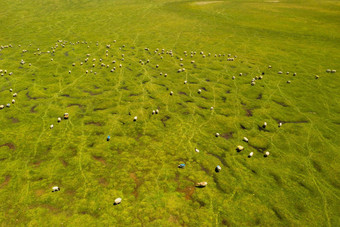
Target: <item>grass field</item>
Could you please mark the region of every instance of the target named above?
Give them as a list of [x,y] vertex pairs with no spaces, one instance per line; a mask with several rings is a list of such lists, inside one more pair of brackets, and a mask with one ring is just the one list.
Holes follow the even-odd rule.
[[[156,0],[63,0],[1,1],[0,25],[0,70],[0,105],[5,105],[15,99],[15,104],[0,110],[0,226],[199,226],[338,226],[340,222],[340,136],[340,88],[339,72],[327,74],[326,69],[340,70],[340,2],[335,0],[320,1],[282,0],[276,1],[256,0],[196,1]],[[263,78],[252,87],[251,79],[264,73]],[[204,181],[209,182],[205,188],[196,188],[195,184]],[[69,113],[69,120],[56,121],[65,113]],[[122,197],[122,204],[112,206],[117,197]],[[53,186],[60,186],[60,192],[51,192]],[[245,146],[243,151],[236,152],[237,145]],[[223,168],[218,174],[214,170],[218,164]],[[183,170],[176,167],[181,163],[187,164]],[[152,111],[157,109],[159,114],[152,115]],[[249,152],[254,152],[253,157],[248,158]],[[246,136],[250,142],[241,141]],[[262,129],[264,121],[269,125]],[[271,155],[263,157],[267,150]],[[109,134],[112,140],[105,141]]]

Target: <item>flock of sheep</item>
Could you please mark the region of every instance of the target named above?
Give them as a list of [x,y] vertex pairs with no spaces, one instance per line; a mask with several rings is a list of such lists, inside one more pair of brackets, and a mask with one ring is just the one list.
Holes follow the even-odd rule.
[[[91,59],[92,63],[90,66],[93,69],[88,69],[84,72],[87,74],[90,72],[96,74],[93,70],[97,67],[107,68],[110,73],[114,73],[118,69],[114,66],[113,68],[110,64],[115,65],[122,69],[125,55],[121,53],[121,57],[120,59],[121,63],[119,64],[114,60],[110,60],[111,63],[104,63],[104,61],[101,57],[98,61],[96,58]],[[58,41],[52,48],[51,46],[52,51],[47,51],[47,53],[55,53],[56,50],[61,47],[64,48],[66,44],[76,45],[75,43],[67,42],[62,40],[58,40]],[[173,58],[174,54],[172,50],[167,51],[164,49],[161,50],[157,48],[154,52],[154,54],[159,55],[160,59],[163,59],[164,55],[166,54]],[[186,71],[184,67],[183,58],[179,58],[179,64],[181,68],[177,69],[177,73],[182,73]],[[262,80],[264,73],[251,79],[251,86],[256,86],[256,80]],[[87,54],[85,59],[78,64],[82,66],[85,64],[89,66],[89,58],[92,54]],[[183,53],[186,58],[189,55],[192,59],[196,54],[195,50],[190,52],[184,51]],[[109,55],[109,51],[111,48],[111,44],[106,44],[105,56],[108,57]],[[232,57],[229,53],[226,60],[229,61],[234,61],[238,58],[236,55]],[[139,64],[143,65],[150,64],[151,61],[148,58],[146,61],[142,60],[139,60]],[[196,187],[203,187],[207,186],[207,182],[200,182],[196,184]],[[213,54],[209,53],[206,56],[203,51],[199,51],[202,58],[210,57]],[[238,145],[236,149],[239,153],[245,149],[242,145]],[[114,202],[114,205],[120,204],[122,200],[121,198],[117,198]],[[5,48],[11,48],[14,46],[10,45],[0,46],[0,51]],[[7,70],[0,69],[1,76],[7,75]],[[57,185],[52,188],[52,192],[60,191],[60,189]],[[34,55],[41,55],[43,52],[38,48]],[[226,56],[226,54],[214,54],[213,57],[222,57]],[[221,171],[221,168],[218,164],[215,169],[217,173]],[[335,73],[336,70],[327,69],[326,72],[329,73]],[[159,72],[159,75],[166,77],[168,76],[167,73]],[[87,44],[87,41],[78,41],[76,44]],[[152,115],[160,113],[158,109],[152,111]],[[64,119],[68,119],[70,114],[66,113],[64,115]],[[183,163],[178,166],[178,168],[184,168],[186,164]],[[261,128],[266,128],[268,123],[264,122]],[[264,157],[268,157],[270,153],[268,151],[264,153]],[[22,59],[19,63],[23,66],[26,62]],[[250,158],[255,154],[251,151],[248,156]],[[248,138],[244,137],[243,142],[248,143]],[[197,93],[201,95],[202,90],[198,88]],[[62,118],[58,117],[56,122],[61,122]],[[151,53],[149,48],[145,48],[145,52],[146,51]],[[74,62],[71,67],[75,67],[78,65]],[[1,104],[0,109],[4,109],[5,105]],[[159,69],[159,65],[157,63],[154,68]],[[170,96],[174,95],[174,91],[170,91]],[[50,124],[50,129],[54,128],[54,124]],[[218,137],[221,135],[217,132],[214,136]],[[137,121],[137,116],[134,116],[133,121]],[[26,53],[27,51],[25,48],[21,53]],[[191,60],[191,64],[195,64],[195,60]],[[236,77],[232,75],[232,80],[236,80]],[[13,93],[13,97],[17,97],[17,93]],[[199,148],[195,148],[195,152],[199,152]],[[10,102],[5,106],[10,108]],[[278,125],[278,127],[282,127],[281,121]],[[108,136],[106,141],[110,141],[110,136]],[[283,72],[279,70],[278,74],[283,74]],[[12,99],[12,104],[14,104],[16,100]],[[124,45],[118,48],[121,49],[125,47]],[[184,84],[187,84],[188,81],[184,80]],[[214,106],[209,109],[214,111]],[[243,76],[243,74],[239,72],[239,76]],[[315,79],[320,78],[316,74]],[[291,75],[295,76],[298,74],[294,73]],[[99,46],[98,41],[95,46]],[[73,71],[69,70],[68,72],[69,74]],[[14,90],[9,89],[10,93]],[[112,43],[116,43],[115,39]],[[29,63],[29,67],[33,64]],[[272,68],[269,64],[268,68]],[[12,75],[11,71],[8,75]],[[286,72],[287,76],[290,72]],[[290,83],[289,79],[286,83]],[[100,63],[96,65],[97,61]],[[53,61],[53,58],[50,60]]]

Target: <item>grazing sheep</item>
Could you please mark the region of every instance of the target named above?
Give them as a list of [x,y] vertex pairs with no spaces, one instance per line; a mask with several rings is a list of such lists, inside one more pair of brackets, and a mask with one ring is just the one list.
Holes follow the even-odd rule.
[[196,187],[206,187],[207,186],[207,182],[200,182],[196,184]]
[[316,74],[315,79],[318,79],[320,77],[317,75]]
[[14,92],[13,97],[16,97],[17,95],[17,93],[15,93]]
[[153,110],[152,113],[153,116],[155,114],[155,110]]
[[162,59],[163,59],[163,56],[159,57]]
[[86,70],[85,72],[87,75],[88,71],[88,70]]
[[216,132],[215,137],[219,137],[220,135],[221,134],[217,133]]
[[122,68],[122,64],[120,64],[119,67]]
[[53,129],[54,125],[52,125],[54,124],[50,125],[50,129]]
[[182,72],[182,69],[178,69],[177,73],[178,71],[178,73]]
[[192,63],[192,64],[196,62],[194,60],[190,62]]
[[61,122],[61,118],[59,117],[58,116],[57,122]]
[[93,64],[92,67],[95,67],[95,64]]
[[198,89],[198,94],[201,94],[201,89]]
[[160,75],[162,75],[162,72],[160,72]]
[[60,191],[60,188],[58,186],[54,186],[53,188],[52,186],[52,192]]
[[183,63],[180,63],[180,66],[183,66]]
[[69,118],[69,114],[67,113],[64,114],[64,119],[68,119]]
[[297,74],[298,73],[293,73],[293,76],[296,76]]
[[267,127],[267,123],[265,121],[262,127],[265,128]]
[[51,61],[53,61],[53,58],[51,58]]
[[290,72],[286,72],[287,76],[289,73]]
[[183,58],[180,58],[180,61],[183,61]]
[[252,81],[251,84],[253,87],[255,85],[255,81]]
[[233,76],[232,78],[234,81],[235,77],[235,76]]
[[331,73],[336,73],[336,70],[331,70]]
[[167,74],[165,72],[164,77],[167,77]]
[[244,147],[240,145],[238,146],[237,146],[236,150],[239,152],[245,149],[244,148]]
[[110,141],[110,136],[107,136],[107,141]]
[[11,87],[9,90],[11,93],[13,91]]
[[221,170],[221,168],[218,164],[215,169],[215,172],[220,172]]
[[211,107],[210,110],[213,110],[214,108],[215,107]]
[[207,56],[204,55],[201,57],[205,58]]
[[10,72],[9,75],[12,75],[14,73]]
[[248,154],[248,158],[251,158],[253,156],[253,152],[250,152],[249,156]]
[[135,116],[133,121],[137,121],[137,116]]
[[272,68],[271,64],[270,66],[269,64],[268,68]]
[[248,139],[249,138],[245,137],[244,136],[243,141],[248,143]]
[[182,68],[183,73],[185,70],[185,68]]
[[187,81],[184,81],[184,84],[187,84]]
[[149,63],[151,61],[149,59],[145,62]]
[[116,200],[115,198],[114,205],[117,205],[121,203],[122,199],[121,198],[117,198]]
[[159,68],[159,65],[157,63],[156,68]]
[[114,59],[112,62],[113,64],[117,62],[115,61]]
[[69,74],[71,74],[71,70],[69,70]]
[[0,105],[0,109],[3,109],[4,107],[4,105]]
[[263,77],[264,76],[259,76],[259,80],[261,80]]
[[268,152],[269,151],[265,152],[264,157],[267,157],[271,154]]
[[15,102],[14,98],[13,100],[12,98],[12,104],[16,103]]
[[239,72],[239,76],[242,76],[244,74],[240,73]]
[[75,66],[77,64],[73,63],[72,66]]
[[292,82],[288,80],[287,83],[290,84]]
[[155,112],[157,114],[159,114],[159,110],[157,108]]
[[171,97],[173,95],[173,91],[171,91],[170,93]]
[[200,149],[195,148],[195,152],[197,152],[198,154],[199,150]]
[[331,72],[331,69],[327,69],[326,72],[329,73]]
[[185,166],[185,164],[182,164],[178,165],[178,168],[184,168]]
[[279,127],[283,126],[282,125],[281,121],[278,126]]
[[10,106],[9,102],[6,106],[7,107],[9,108]]

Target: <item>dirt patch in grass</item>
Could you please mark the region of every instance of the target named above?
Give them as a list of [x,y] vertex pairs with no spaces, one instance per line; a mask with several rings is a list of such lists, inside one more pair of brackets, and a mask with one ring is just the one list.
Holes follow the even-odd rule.
[[29,91],[27,91],[26,96],[30,99],[36,100],[37,99],[46,99],[43,97],[33,97],[29,95]]
[[136,199],[138,196],[138,189],[142,183],[137,177],[135,173],[131,173],[129,174],[132,179],[133,179],[135,183],[135,187],[133,193],[133,194],[135,197]]
[[20,122],[19,119],[13,117],[9,118],[12,120],[12,123],[16,123]]
[[0,147],[8,146],[6,147],[10,148],[8,149],[15,150],[15,145],[12,143],[6,143],[2,145],[0,145]]
[[93,93],[92,91],[83,90],[83,92],[90,94],[92,96],[94,96],[102,94],[101,92],[97,93]]
[[184,92],[179,92],[178,94],[182,95],[186,95],[186,96],[188,95]]
[[92,155],[93,159],[94,159],[100,162],[104,165],[106,165],[106,163],[105,159],[102,158],[104,157]]
[[161,120],[163,124],[165,128],[166,126],[166,121],[170,119],[170,116],[167,116],[167,115],[161,119]]
[[0,185],[0,189],[6,186],[6,184],[7,186],[10,180],[11,180],[11,176],[7,175],[5,178],[4,183],[3,181]]
[[93,111],[106,110],[108,108],[94,108]]
[[66,94],[61,94],[60,96],[66,97],[70,97],[70,95]]
[[31,113],[35,113],[38,112],[34,109],[39,105],[34,105],[30,110]]
[[243,129],[247,129],[244,125],[240,124],[240,127]]
[[66,166],[67,168],[68,164],[63,158],[59,158],[60,162],[62,163],[65,168]]
[[200,164],[201,169],[207,174],[210,175],[211,174],[209,170],[202,165],[204,164]]
[[108,181],[104,178],[99,178],[98,182],[102,185],[104,186],[108,186]]
[[249,146],[255,149],[259,152],[262,153],[264,152],[269,148],[265,147],[258,147],[248,143]]
[[130,97],[135,96],[139,96],[139,94],[135,94],[133,93],[128,96]]
[[211,155],[215,157],[220,160],[221,163],[225,166],[229,168],[229,166],[226,162],[221,156],[211,153],[206,153],[209,155]]
[[204,96],[199,96],[202,98],[207,100],[208,98]]
[[40,197],[41,196],[46,193],[45,192],[45,191],[41,189],[35,191],[36,196]]
[[263,95],[261,92],[256,99],[257,99],[261,100]]
[[185,198],[186,200],[190,200],[195,191],[196,188],[193,186],[189,186],[183,189],[177,189],[177,191],[185,194]]
[[203,109],[209,109],[206,107],[198,106],[198,108]]
[[252,110],[250,109],[244,108],[247,113],[246,116],[250,117],[253,116]]
[[66,107],[78,106],[79,108],[83,108],[84,106],[85,105],[78,104],[74,103],[76,104],[70,104]]
[[101,126],[104,125],[100,122],[86,122],[85,125],[92,125]]
[[227,132],[229,133],[225,133],[221,135],[222,137],[228,140],[229,139],[233,138],[233,133],[235,132]]
[[285,104],[287,103],[277,101],[275,100],[271,100],[274,102],[284,107],[289,107],[289,105]]

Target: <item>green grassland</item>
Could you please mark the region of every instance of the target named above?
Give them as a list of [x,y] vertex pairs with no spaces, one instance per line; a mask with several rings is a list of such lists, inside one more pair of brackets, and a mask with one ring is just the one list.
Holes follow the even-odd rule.
[[[0,27],[0,69],[8,71],[0,77],[0,105],[11,103],[13,93],[17,93],[16,102],[0,111],[0,226],[180,226],[337,226],[340,222],[340,166],[339,161],[340,135],[340,87],[339,72],[326,74],[326,69],[340,69],[340,1],[288,0],[273,1],[257,0],[233,0],[205,2],[166,0],[57,0],[7,1],[1,0]],[[251,87],[251,78],[263,74],[263,78]],[[206,188],[196,188],[195,183],[204,181],[209,182]],[[70,119],[56,122],[64,113],[69,113]],[[122,204],[113,207],[114,199],[122,197]],[[59,186],[62,191],[51,193],[52,186]],[[236,152],[237,145],[244,145],[244,151]],[[214,170],[218,164],[223,168],[218,174]],[[228,55],[236,56],[235,61],[227,61]],[[176,167],[181,163],[187,164],[183,170]],[[261,128],[263,122],[269,123],[266,129]],[[265,151],[270,151],[270,157],[264,158]],[[151,115],[154,109],[159,109],[159,114]],[[248,137],[249,143],[242,142],[243,137]],[[252,158],[247,157],[250,152],[255,152]],[[194,57],[190,56],[190,51],[196,51]],[[184,72],[176,72],[181,68],[185,68]],[[102,68],[101,63],[111,66]],[[172,50],[173,56],[165,53]],[[105,141],[109,134],[112,140]],[[27,63],[21,65],[21,58]]]

